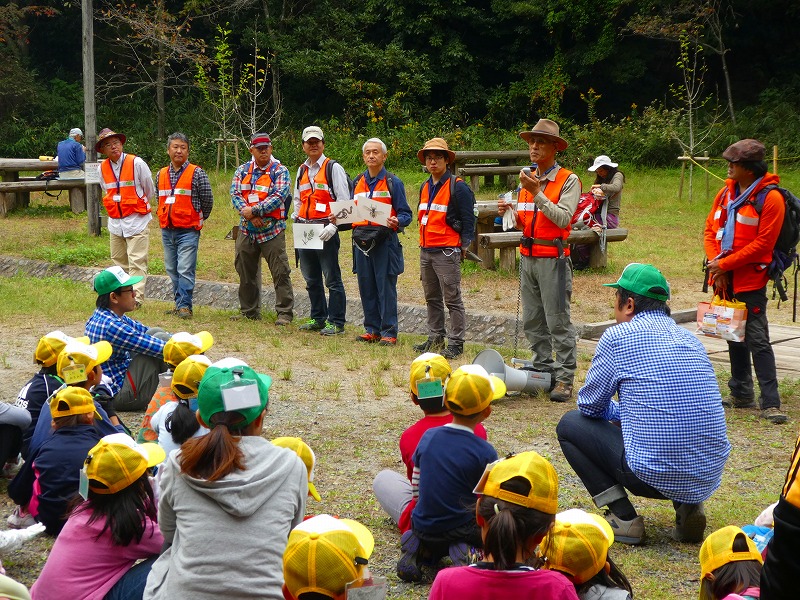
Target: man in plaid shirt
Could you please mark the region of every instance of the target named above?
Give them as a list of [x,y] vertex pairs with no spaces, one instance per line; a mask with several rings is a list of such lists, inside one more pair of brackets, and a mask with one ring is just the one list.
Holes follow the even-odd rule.
[[294,296],[290,278],[290,268],[286,251],[285,231],[286,227],[286,208],[291,195],[288,169],[272,156],[272,145],[270,137],[265,133],[258,133],[252,136],[250,149],[252,160],[240,166],[235,172],[230,191],[233,206],[241,216],[235,249],[235,267],[240,279],[239,291],[240,313],[231,318],[261,320],[261,281],[260,258],[264,258],[270,270],[274,286],[276,300],[277,326],[287,326],[293,319]]
[[651,265],[632,263],[626,267],[618,281],[608,286],[617,288],[615,303],[616,325],[606,330],[599,341],[583,386],[578,393],[578,409],[565,414],[557,426],[557,434],[564,455],[589,492],[598,507],[608,506],[606,518],[614,531],[615,541],[637,545],[644,539],[644,522],[628,499],[626,489],[637,496],[671,500],[676,513],[673,539],[684,542],[702,542],[706,521],[703,504],[720,485],[722,472],[730,451],[721,396],[714,371],[703,346],[694,334],[678,326],[670,316],[668,283],[660,271]]

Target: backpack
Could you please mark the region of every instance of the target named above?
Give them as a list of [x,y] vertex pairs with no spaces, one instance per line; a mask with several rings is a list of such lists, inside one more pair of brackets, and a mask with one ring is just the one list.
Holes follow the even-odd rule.
[[789,301],[783,283],[783,273],[794,264],[798,264],[797,246],[800,241],[800,201],[791,191],[773,184],[765,186],[757,195],[754,204],[756,211],[760,216],[767,194],[773,189],[778,191],[783,198],[785,205],[785,213],[783,223],[773,251],[772,261],[767,268],[769,278],[773,281],[782,301]]
[[[332,185],[333,179],[333,168],[334,164],[338,164],[336,160],[332,159],[328,159],[326,166],[326,179],[330,186],[330,194],[333,201],[337,201],[334,186]],[[344,171],[349,191],[349,198],[345,199],[346,200],[352,199],[354,194],[355,183],[345,169]]]
[[591,229],[594,225],[602,226],[603,224],[598,220],[597,216],[601,211],[605,201],[605,196],[596,196],[590,192],[580,194],[578,204],[572,218],[570,225],[572,229]]

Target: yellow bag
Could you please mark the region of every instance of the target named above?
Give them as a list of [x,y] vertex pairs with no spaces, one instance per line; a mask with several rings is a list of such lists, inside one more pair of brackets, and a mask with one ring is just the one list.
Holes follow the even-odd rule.
[[746,304],[735,299],[729,300],[716,294],[710,302],[702,302],[698,304],[696,320],[697,324],[697,333],[734,342],[744,342],[745,334],[747,313]]

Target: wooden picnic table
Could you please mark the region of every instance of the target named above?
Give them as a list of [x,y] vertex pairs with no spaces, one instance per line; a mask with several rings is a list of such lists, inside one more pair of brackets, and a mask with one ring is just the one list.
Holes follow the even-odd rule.
[[20,176],[21,172],[32,171],[41,172],[58,169],[58,162],[54,160],[24,159],[15,158],[0,158],[0,179],[3,183],[0,187],[0,216],[4,216],[8,212],[17,208],[24,208],[30,205],[30,193],[33,191],[69,189],[70,203],[75,213],[85,209],[85,182],[81,180],[52,180],[45,185],[45,181],[33,181]]
[[507,175],[507,185],[516,175],[521,167],[517,168],[518,163],[522,160],[529,163],[529,150],[493,150],[491,151],[455,151],[456,156],[453,166],[453,173],[460,176],[469,176],[471,189],[477,193],[480,185],[480,177],[484,176],[484,183],[492,185],[495,175]]

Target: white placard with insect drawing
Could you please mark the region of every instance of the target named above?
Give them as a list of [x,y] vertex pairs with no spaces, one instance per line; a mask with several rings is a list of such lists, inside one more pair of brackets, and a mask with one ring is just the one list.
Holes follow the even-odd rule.
[[324,228],[324,224],[294,223],[293,228],[294,249],[322,249],[324,244],[319,236]]
[[369,198],[359,198],[357,209],[357,213],[361,220],[367,220],[379,225],[387,226],[387,219],[391,216],[392,205],[374,200]]
[[337,226],[345,224],[351,224],[358,221],[357,215],[356,204],[354,200],[349,200],[345,201],[332,201],[329,205],[331,214],[335,216]]

